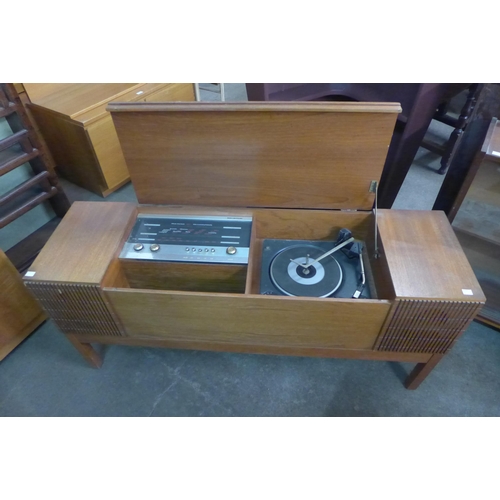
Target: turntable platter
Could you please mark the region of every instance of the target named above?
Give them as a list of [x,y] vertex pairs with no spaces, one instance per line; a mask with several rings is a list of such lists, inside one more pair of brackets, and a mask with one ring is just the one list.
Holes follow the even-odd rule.
[[285,295],[294,296],[327,297],[333,294],[339,287],[342,281],[342,268],[333,256],[329,256],[319,262],[307,265],[325,253],[319,246],[303,244],[286,247],[274,257],[269,268],[270,277],[275,286]]

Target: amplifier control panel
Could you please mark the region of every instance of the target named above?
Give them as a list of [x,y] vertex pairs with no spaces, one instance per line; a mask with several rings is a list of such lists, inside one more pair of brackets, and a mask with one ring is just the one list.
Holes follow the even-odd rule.
[[252,217],[228,216],[184,216],[154,215],[148,214],[138,216],[135,224],[120,254],[121,259],[208,263],[243,264],[248,264]]

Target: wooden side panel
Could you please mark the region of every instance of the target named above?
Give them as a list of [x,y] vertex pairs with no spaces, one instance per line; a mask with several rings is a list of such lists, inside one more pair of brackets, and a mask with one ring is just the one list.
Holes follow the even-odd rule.
[[129,179],[129,174],[116,132],[110,114],[90,125],[87,130],[91,142],[105,180],[107,188],[111,190],[124,183]]
[[482,304],[470,302],[417,300],[398,300],[396,304],[390,321],[385,331],[377,341],[377,349],[381,351],[444,354],[450,349],[456,339],[462,334],[481,308]]
[[121,332],[112,315],[103,301],[99,287],[90,285],[59,283],[35,282],[26,281],[27,285],[33,292],[53,320],[64,333],[110,336],[120,336]]
[[48,146],[61,175],[76,184],[94,192],[100,193],[108,188],[102,173],[89,138],[85,129],[76,124],[38,108],[30,106],[29,108]]
[[397,298],[452,300],[478,302],[485,302],[485,297],[470,265],[444,213],[439,211],[383,210],[378,210],[379,233],[395,293]]
[[250,103],[181,103],[159,104],[145,102],[136,104],[116,103],[109,105],[139,202],[144,204],[195,205],[209,206],[359,209],[370,210],[375,196],[369,190],[371,180],[379,180],[390,143],[399,106],[385,103]]
[[75,202],[61,222],[26,274],[30,281],[40,281],[99,284],[112,260],[119,251],[123,242],[135,220],[136,207],[133,203],[117,202]]
[[21,277],[16,269],[2,251],[0,251],[0,359],[2,359],[36,328],[40,323],[46,319],[46,315],[31,293],[26,288],[23,284]]
[[140,290],[104,289],[105,296],[123,325],[127,336],[141,338],[199,342],[220,342],[238,344],[251,344],[265,346],[371,349],[390,308],[390,302],[343,299],[321,299],[305,300],[301,298],[283,297],[148,291]]

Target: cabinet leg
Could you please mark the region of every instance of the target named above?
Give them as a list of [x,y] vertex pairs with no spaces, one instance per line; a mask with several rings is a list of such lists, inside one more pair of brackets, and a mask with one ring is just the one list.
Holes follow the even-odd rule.
[[427,363],[421,363],[417,364],[405,381],[405,387],[410,390],[415,390],[433,369],[444,356],[443,354],[434,354]]
[[83,357],[92,367],[97,368],[101,367],[103,362],[101,357],[90,344],[85,343],[81,343],[74,335],[70,334],[65,334],[68,339]]

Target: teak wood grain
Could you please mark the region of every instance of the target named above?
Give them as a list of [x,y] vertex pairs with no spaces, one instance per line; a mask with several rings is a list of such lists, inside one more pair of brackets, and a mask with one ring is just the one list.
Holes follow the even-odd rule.
[[29,97],[31,102],[35,105],[52,110],[56,113],[72,118],[82,113],[90,110],[100,105],[108,102],[113,98],[118,98],[122,95],[130,91],[140,87],[141,83],[109,83],[105,84],[97,83],[24,83],[24,87]]
[[187,204],[204,206],[371,209],[375,197],[369,191],[371,180],[379,181],[399,108],[399,104],[344,103],[274,103],[259,104],[249,103],[177,103],[163,104],[141,103],[111,103],[107,109],[111,112],[139,202],[145,204]]
[[0,249],[0,361],[9,353],[41,324],[47,317],[35,298],[24,285],[22,279],[17,270],[3,252]]
[[[439,211],[384,210],[378,210],[378,227],[394,290],[397,298],[455,300],[460,301],[485,302],[485,297],[466,257],[444,213]],[[466,295],[465,290],[470,290],[473,295]]]
[[170,83],[146,96],[141,100],[145,102],[158,102],[181,101],[195,101],[194,87],[192,84],[176,83]]
[[[58,270],[54,260],[41,261],[37,274],[45,277],[41,283],[30,283],[46,300],[65,332],[73,335],[79,349],[89,358],[89,350],[80,346],[94,342],[247,352],[324,356],[421,362],[409,381],[410,388],[422,380],[441,358],[434,356],[447,351],[479,309],[485,299],[444,215],[434,212],[380,211],[378,231],[380,258],[375,259],[373,197],[369,190],[371,181],[379,179],[399,106],[391,104],[350,103],[184,104],[114,104],[110,105],[139,200],[141,213],[252,215],[253,221],[249,266],[239,293],[229,293],[223,289],[206,293],[198,267],[186,280],[198,290],[181,291],[182,268],[171,263],[124,263],[118,259],[119,250],[133,223],[136,210],[116,202],[108,213],[86,202],[64,219],[70,221],[49,245],[57,259],[62,261],[68,248],[79,256]],[[260,295],[258,285],[263,239],[334,239],[341,227],[349,228],[357,239],[365,240],[368,281],[373,278],[377,292],[372,299],[321,298]],[[89,285],[58,282],[54,279],[79,280],[85,275],[93,277]],[[94,253],[103,241],[104,255]],[[41,270],[53,266],[51,278]],[[207,268],[207,275],[217,276],[215,268]],[[69,269],[79,265],[82,272]],[[473,296],[462,294],[470,289]],[[222,265],[220,276],[226,275]]]
[[118,251],[127,231],[135,221],[136,207],[133,203],[115,202],[75,202],[54,232],[51,238],[28,270],[29,273],[34,272],[34,276],[29,277],[29,281],[48,281],[76,283],[100,284],[111,261]]
[[129,84],[26,84],[31,101],[27,107],[34,116],[47,143],[61,174],[73,183],[104,196],[117,189],[129,180],[128,170],[120,146],[113,123],[106,107],[110,101],[118,99],[125,102],[146,101],[150,102],[175,100],[179,99],[194,100],[193,84],[135,83]]
[[244,293],[247,273],[247,266],[241,265],[209,265],[197,263],[186,263],[146,261],[123,259],[120,263],[130,288],[138,288],[160,290],[198,291],[211,292]]
[[374,344],[391,305],[388,301],[370,301],[350,299],[308,299],[296,297],[279,297],[275,296],[223,294],[125,289],[112,289],[104,288],[104,295],[122,322],[127,337],[160,338],[183,341],[218,342],[263,345],[281,345],[291,347],[308,347],[370,349]]
[[168,348],[175,349],[185,349],[243,353],[278,355],[295,356],[303,356],[350,359],[407,362],[420,363],[426,363],[432,356],[427,354],[413,353],[399,353],[374,351],[370,349],[315,348],[307,347],[287,347],[280,345],[273,346],[268,345],[245,344],[205,341],[207,342],[163,339],[152,339],[128,337],[112,338],[99,337],[90,335],[77,335],[78,341],[85,343],[95,343]]
[[113,125],[111,117],[109,115],[87,127],[87,134],[92,145],[95,156],[100,166],[100,170],[103,176],[106,180],[106,188],[112,189],[120,185],[123,181],[129,177],[128,171],[115,129]]

